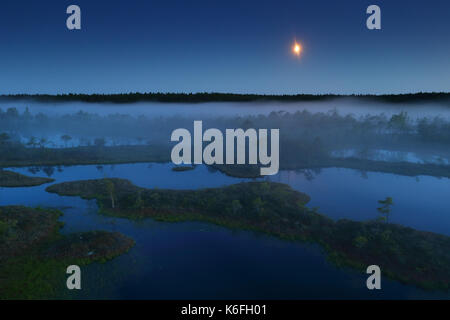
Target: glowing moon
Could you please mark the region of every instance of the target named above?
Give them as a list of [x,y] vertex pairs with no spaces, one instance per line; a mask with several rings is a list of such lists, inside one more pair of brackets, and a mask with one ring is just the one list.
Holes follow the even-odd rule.
[[293,53],[297,56],[300,56],[300,54],[302,51],[302,46],[298,43],[296,41],[292,47],[292,49]]

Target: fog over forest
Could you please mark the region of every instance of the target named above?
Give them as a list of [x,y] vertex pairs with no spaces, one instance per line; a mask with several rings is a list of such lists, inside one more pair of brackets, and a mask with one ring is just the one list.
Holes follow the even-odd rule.
[[60,148],[95,145],[99,146],[130,145],[170,145],[170,136],[172,131],[178,128],[192,129],[194,120],[203,120],[203,128],[218,128],[222,130],[229,128],[280,128],[280,145],[290,149],[289,156],[316,157],[323,155],[393,161],[430,162],[448,165],[450,157],[449,147],[450,141],[450,107],[444,104],[430,103],[383,104],[347,98],[337,100],[314,102],[248,102],[244,103],[230,102],[186,104],[174,103],[129,103],[125,104],[70,102],[50,102],[46,103],[29,100],[0,100],[0,133],[4,142],[21,144],[28,148]]

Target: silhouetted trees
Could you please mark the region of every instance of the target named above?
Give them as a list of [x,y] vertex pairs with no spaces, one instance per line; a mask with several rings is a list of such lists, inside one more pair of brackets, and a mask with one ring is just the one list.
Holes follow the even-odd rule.
[[66,148],[68,146],[68,142],[73,139],[72,138],[72,137],[66,134],[65,134],[61,136],[61,140],[63,140],[65,144]]
[[391,206],[395,203],[393,203],[393,199],[391,197],[387,197],[383,200],[379,200],[378,202],[381,206],[377,208],[377,210],[380,214],[381,215],[380,220],[384,221],[387,223],[389,222],[389,218],[391,210]]
[[45,94],[35,95],[20,94],[2,96],[8,98],[31,99],[41,101],[75,101],[92,102],[96,103],[101,102],[107,102],[124,103],[145,101],[166,102],[243,102],[267,100],[278,101],[319,101],[340,98],[356,97],[362,99],[393,103],[419,102],[430,101],[450,101],[450,93],[442,92],[422,92],[406,94],[364,95],[366,94],[341,95],[333,94],[305,94],[283,95],[251,94],[220,93],[216,92],[186,93],[163,93],[159,92],[153,93],[144,93],[132,92],[134,93],[110,94],[75,94],[49,95]]

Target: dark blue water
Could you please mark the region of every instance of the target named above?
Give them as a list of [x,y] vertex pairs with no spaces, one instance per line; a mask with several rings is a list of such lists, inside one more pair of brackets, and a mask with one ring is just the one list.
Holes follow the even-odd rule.
[[[365,288],[366,275],[352,270],[337,268],[327,261],[321,249],[316,245],[288,242],[257,233],[230,230],[220,227],[199,222],[179,223],[164,223],[151,220],[132,221],[99,215],[95,201],[83,200],[77,197],[63,197],[46,193],[46,185],[30,188],[2,188],[0,192],[0,205],[17,204],[61,208],[64,212],[62,219],[65,223],[62,233],[92,230],[119,231],[135,239],[136,245],[130,252],[104,264],[93,264],[82,268],[82,290],[78,292],[66,292],[62,298],[109,298],[170,299],[199,298],[203,299],[224,298],[234,299],[243,298],[255,299],[266,298],[280,299],[375,298],[389,299],[430,298],[450,298],[450,293],[424,291],[383,278],[381,291],[373,292]],[[376,201],[387,196],[393,197],[395,204],[390,220],[419,229],[450,234],[450,201],[447,195],[450,188],[450,180],[427,177],[414,178],[380,173],[362,173],[354,170],[329,168],[317,174],[305,174],[291,171],[281,172],[270,180],[287,183],[296,189],[310,195],[312,199],[309,207],[318,206],[320,212],[335,219],[344,218],[359,220],[376,218]],[[52,176],[58,182],[74,180],[113,177],[127,178],[138,186],[178,189],[190,189],[228,185],[247,180],[229,177],[219,172],[212,172],[202,165],[192,171],[180,172],[171,171],[172,164],[125,164],[121,165],[61,167],[59,172],[55,167]],[[30,175],[29,168],[19,168],[12,170]],[[38,176],[46,176],[45,171],[33,172]]]

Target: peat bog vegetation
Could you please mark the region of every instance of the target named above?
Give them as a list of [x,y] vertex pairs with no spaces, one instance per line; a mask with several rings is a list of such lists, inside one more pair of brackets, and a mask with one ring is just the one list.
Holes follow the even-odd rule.
[[2,206],[0,210],[0,298],[5,299],[34,299],[53,298],[58,297],[63,291],[66,267],[73,264],[84,265],[94,262],[104,262],[128,251],[134,244],[133,240],[119,233],[96,231],[66,235],[59,234],[59,230],[63,225],[57,220],[62,213],[55,210],[35,208],[30,208],[19,206]]
[[309,200],[309,196],[294,190],[284,184],[269,182],[255,182],[241,183],[225,187],[196,190],[160,190],[140,188],[125,180],[116,178],[67,182],[51,185],[45,190],[64,196],[79,196],[85,199],[96,199],[100,209],[100,213],[129,219],[150,218],[168,222],[187,221],[204,221],[232,228],[259,231],[285,239],[320,243],[325,248],[331,261],[339,265],[354,267],[362,271],[373,261],[379,262],[383,267],[385,274],[394,279],[425,288],[448,289],[450,284],[450,237],[428,232],[423,232],[398,225],[378,221],[358,222],[346,220],[334,221],[305,206]]
[[[203,221],[233,229],[252,230],[287,240],[320,244],[333,264],[362,271],[375,262],[383,267],[383,274],[393,279],[425,289],[449,290],[450,284],[450,237],[379,220],[368,221],[332,220],[323,212],[308,207],[309,196],[284,184],[259,180],[215,188],[204,188],[197,190],[176,190],[138,187],[126,179],[110,178],[52,183],[51,172],[53,167],[73,165],[170,162],[170,132],[177,127],[191,127],[193,118],[187,115],[166,117],[122,114],[104,115],[82,111],[64,115],[37,113],[10,108],[0,111],[0,169],[0,188],[35,187],[48,183],[47,192],[59,195],[95,199],[101,214],[128,219],[152,219],[169,222]],[[303,111],[294,112],[274,111],[264,115],[215,116],[205,121],[210,128],[280,128],[280,170],[319,170],[323,168],[347,168],[362,172],[369,171],[416,177],[424,175],[450,179],[449,149],[450,139],[450,121],[440,116],[413,118],[403,111],[387,116],[382,114],[360,116],[342,115],[336,109],[326,113]],[[117,232],[96,231],[68,234],[60,234],[62,212],[56,210],[18,206],[0,206],[0,299],[62,297],[66,267],[73,264],[84,265],[94,262],[104,262],[128,251],[135,241]],[[273,100],[283,102],[331,102],[341,99],[355,99],[409,106],[424,103],[434,103],[450,107],[450,93],[423,93],[406,95],[354,96],[321,95],[269,96],[210,93],[206,94],[133,94],[112,95],[35,95],[1,96],[2,100],[12,104],[19,99],[37,103],[108,102],[124,104],[134,102],[200,103],[205,102],[256,102]],[[260,178],[258,165],[215,165],[207,166],[210,171],[217,170],[229,176],[249,179]],[[413,162],[406,159],[391,161],[370,157],[372,150],[413,152],[436,155],[433,159]],[[12,167],[46,168],[47,177],[26,176],[12,171]],[[193,165],[180,165],[170,169],[182,178],[197,167]],[[335,151],[356,151],[352,156],[336,156]],[[120,142],[124,136],[128,142]]]
[[54,179],[41,177],[31,177],[10,171],[4,170],[0,168],[0,187],[19,187],[36,186],[54,181]]
[[[260,232],[291,241],[318,243],[323,247],[330,261],[339,267],[349,267],[362,271],[374,261],[382,265],[384,274],[405,284],[412,284],[424,289],[435,289],[448,290],[450,282],[450,237],[430,232],[418,231],[407,227],[378,220],[362,222],[343,220],[335,221],[306,206],[310,199],[308,195],[294,190],[287,185],[268,181],[240,183],[225,187],[194,190],[178,190],[148,189],[135,186],[127,180],[115,178],[77,181],[59,183],[48,186],[45,191],[63,196],[78,196],[85,199],[96,199],[100,214],[134,220],[148,218],[168,222],[199,221],[212,223],[233,229]],[[61,213],[57,210],[12,206],[0,207],[0,259],[1,263],[0,274],[1,289],[0,294],[1,298],[37,298],[62,297],[65,267],[71,264],[85,265],[97,261],[103,262],[127,251],[134,244],[132,240],[118,233],[95,231],[65,235],[57,233],[62,224],[57,220]]]

